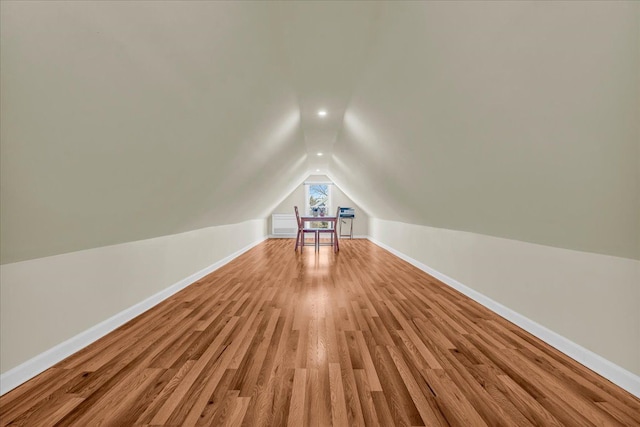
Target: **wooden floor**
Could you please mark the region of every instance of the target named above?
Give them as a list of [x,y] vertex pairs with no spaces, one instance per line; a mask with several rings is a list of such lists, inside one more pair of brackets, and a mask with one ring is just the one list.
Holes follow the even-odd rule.
[[640,425],[640,401],[527,333],[366,240],[342,240],[339,254],[324,246],[318,253],[308,246],[302,255],[294,252],[294,240],[277,239],[267,241],[90,346],[0,398],[0,425],[114,425],[224,425],[301,426],[305,425],[518,426],[593,426]]

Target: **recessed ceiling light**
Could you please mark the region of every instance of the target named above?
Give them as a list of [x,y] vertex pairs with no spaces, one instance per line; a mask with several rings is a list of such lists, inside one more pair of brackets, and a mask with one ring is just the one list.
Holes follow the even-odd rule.
[[320,170],[321,169],[316,169],[316,172],[319,172]]
[[324,154],[322,152],[318,152],[317,155],[317,156],[321,156]]
[[320,110],[319,109],[318,114],[321,117],[325,117],[327,115],[327,111],[325,110]]

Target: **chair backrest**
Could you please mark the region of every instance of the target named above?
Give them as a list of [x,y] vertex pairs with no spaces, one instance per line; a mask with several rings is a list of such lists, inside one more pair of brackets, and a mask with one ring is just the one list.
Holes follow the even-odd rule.
[[296,214],[296,218],[298,226],[298,229],[302,229],[303,227],[303,225],[301,221],[299,213],[298,208],[297,206],[294,206],[295,214]]
[[340,221],[340,208],[338,205],[336,215],[336,221],[334,223],[334,229],[337,229],[338,227],[338,221]]

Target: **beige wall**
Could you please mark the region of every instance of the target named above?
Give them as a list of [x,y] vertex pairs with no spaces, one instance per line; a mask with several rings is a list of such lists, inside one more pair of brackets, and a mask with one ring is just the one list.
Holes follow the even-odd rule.
[[0,265],[0,372],[4,372],[157,293],[206,267],[263,238],[266,232],[266,221],[253,220],[237,224],[213,227],[172,235],[9,264]]
[[563,249],[471,233],[376,219],[370,219],[370,233],[373,238],[446,275],[636,374],[640,374],[640,311],[638,305],[640,298],[640,261]]
[[507,238],[580,251],[584,251],[640,260],[640,170],[637,159],[640,148],[640,2],[505,2],[381,2],[380,23],[363,76],[354,89],[334,151],[330,173],[338,185],[355,198],[372,217]]
[[266,217],[275,201],[284,196],[289,184],[308,170],[297,96],[282,68],[281,51],[273,41],[272,9],[267,3],[229,2],[0,2],[0,29],[0,152],[0,228],[0,263],[4,264]]
[[[356,212],[356,217],[354,220],[353,228],[354,236],[364,236],[368,235],[368,225],[369,223],[367,214],[352,200],[336,185],[332,185],[332,215],[338,206],[343,207],[353,207]],[[297,187],[274,209],[272,213],[281,213],[294,214],[294,206],[298,206],[302,213],[305,207],[305,194],[304,183]],[[321,182],[333,182],[326,175],[310,175],[304,182],[320,181]],[[267,218],[268,224],[268,232],[271,233],[271,215]]]

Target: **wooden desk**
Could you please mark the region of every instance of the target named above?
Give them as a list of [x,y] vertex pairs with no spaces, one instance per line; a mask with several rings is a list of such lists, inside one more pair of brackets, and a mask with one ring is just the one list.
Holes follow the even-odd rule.
[[[334,252],[337,252],[339,250],[338,235],[338,217],[334,216],[300,216],[301,222],[328,222],[333,223],[333,244]],[[316,242],[316,246],[318,246],[318,242]],[[319,233],[318,238],[319,240]]]

